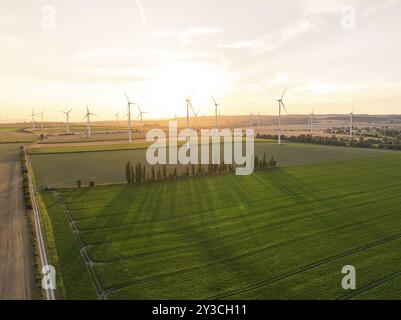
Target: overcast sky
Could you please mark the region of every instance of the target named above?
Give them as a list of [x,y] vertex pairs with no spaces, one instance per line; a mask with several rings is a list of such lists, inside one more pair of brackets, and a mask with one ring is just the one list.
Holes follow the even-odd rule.
[[280,1],[266,0],[114,0],[2,0],[0,10],[0,117],[26,118],[34,107],[36,113],[45,110],[47,120],[62,120],[60,110],[73,108],[72,120],[82,120],[86,103],[103,121],[119,111],[124,118],[126,111],[124,90],[154,118],[185,114],[185,99],[195,89],[192,102],[201,115],[209,115],[213,113],[212,95],[222,103],[222,114],[277,113],[276,99],[288,88],[285,102],[289,114],[309,113],[314,107],[316,113],[349,113],[353,108],[356,113],[382,114],[387,113],[401,113],[401,43],[398,38],[401,27],[401,0],[284,0]]

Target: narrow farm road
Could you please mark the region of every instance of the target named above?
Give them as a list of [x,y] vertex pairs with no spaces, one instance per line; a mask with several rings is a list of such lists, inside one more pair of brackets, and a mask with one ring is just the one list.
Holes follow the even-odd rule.
[[0,162],[0,300],[9,299],[15,300],[26,299],[33,299],[37,298],[34,277],[34,264],[31,232],[25,210],[22,189],[22,176],[19,162],[14,161],[12,162]]

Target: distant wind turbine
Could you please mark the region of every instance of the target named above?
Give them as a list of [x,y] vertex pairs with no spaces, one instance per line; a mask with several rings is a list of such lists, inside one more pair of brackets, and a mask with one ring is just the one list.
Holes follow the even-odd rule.
[[250,128],[254,127],[253,126],[253,114],[251,108],[250,110]]
[[218,113],[218,109],[219,103],[217,103],[213,96],[211,97],[214,103],[215,107],[215,127],[217,130],[219,126],[218,123],[218,117],[219,117]]
[[286,89],[285,89],[280,99],[276,100],[279,104],[279,119],[278,126],[279,124],[278,137],[278,144],[281,144],[281,107],[283,107],[286,112],[285,104],[284,106],[283,99],[286,92]]
[[60,111],[66,115],[66,133],[69,134],[70,134],[69,119],[70,121],[70,114],[72,110],[71,108],[69,111]]
[[118,112],[113,115],[116,117],[116,120],[118,123],[119,119],[119,112]]
[[309,125],[310,133],[313,134],[313,127],[314,113],[314,109],[313,109],[309,116]]
[[258,127],[260,127],[261,117],[260,111],[258,114]]
[[41,128],[43,131],[44,128],[44,124],[43,119],[44,111],[41,111],[43,112],[39,113],[41,117]]
[[127,107],[128,111],[127,116],[128,114],[128,127],[129,143],[132,143],[132,132],[131,115],[131,105],[133,105],[136,103],[131,102],[127,94],[124,91],[124,94],[127,100]]
[[87,119],[87,130],[88,138],[91,138],[91,133],[90,120],[90,116],[96,116],[96,114],[90,112],[89,109],[88,105],[86,105],[87,112],[85,116],[83,117]]
[[349,138],[351,142],[353,135],[353,114],[354,116],[353,109],[350,114],[350,133]]
[[142,110],[139,105],[140,104],[136,104],[138,108],[139,112],[138,118],[139,116],[140,120],[140,129],[142,133],[143,131],[143,114],[147,114],[149,112],[142,111]]
[[32,120],[32,129],[35,130],[35,118],[36,114],[35,114],[33,109],[32,108],[32,112],[30,116],[32,118],[31,122]]
[[187,112],[186,121],[186,127],[188,130],[189,126],[189,120],[190,108],[191,108],[193,112],[192,102],[191,104],[191,99],[195,91],[194,89],[191,94],[186,100],[186,114]]

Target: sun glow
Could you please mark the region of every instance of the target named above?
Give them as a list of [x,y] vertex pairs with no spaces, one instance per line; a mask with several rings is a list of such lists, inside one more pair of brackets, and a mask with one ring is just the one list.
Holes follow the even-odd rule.
[[212,95],[222,100],[226,94],[232,92],[237,81],[235,76],[223,67],[216,65],[205,63],[176,63],[178,64],[164,65],[159,67],[152,72],[149,87],[151,95],[147,98],[149,106],[156,115],[171,117],[175,114],[179,116],[184,116],[186,111],[186,99],[192,94],[192,101],[195,111],[201,110],[201,114],[212,114],[213,106],[211,99]]

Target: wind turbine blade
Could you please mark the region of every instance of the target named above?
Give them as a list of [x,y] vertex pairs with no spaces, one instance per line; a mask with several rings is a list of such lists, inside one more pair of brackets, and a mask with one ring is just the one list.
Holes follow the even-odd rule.
[[128,102],[130,103],[130,100],[128,96],[124,90],[124,94]]
[[189,97],[189,101],[191,99],[194,94],[196,90],[197,89],[194,89]]
[[194,110],[192,104],[190,100],[188,100],[190,106],[193,113],[194,113]]
[[286,87],[281,98],[282,101],[286,92],[287,88]]
[[216,101],[213,96],[211,97],[213,101],[216,106],[218,105]]
[[281,104],[283,107],[287,115],[287,111],[285,106],[283,102],[281,102]]

